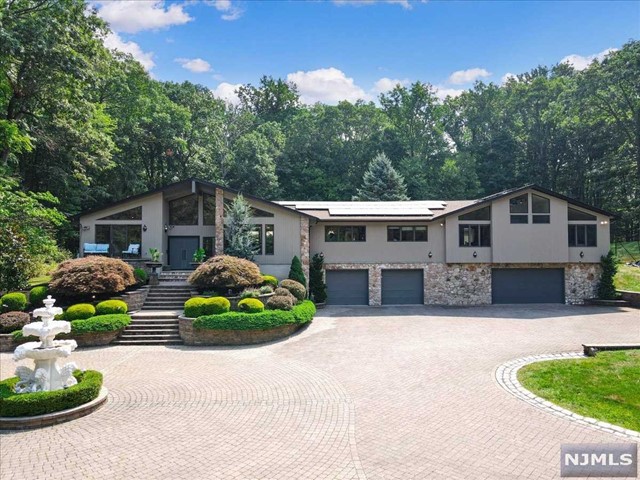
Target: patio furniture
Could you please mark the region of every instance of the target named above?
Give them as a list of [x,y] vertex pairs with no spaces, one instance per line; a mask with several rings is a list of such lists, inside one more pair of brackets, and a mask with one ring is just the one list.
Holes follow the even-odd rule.
[[122,252],[123,257],[126,256],[134,256],[132,255],[138,256],[140,251],[140,244],[130,244],[127,250],[123,251]]
[[83,248],[84,255],[109,255],[109,244],[84,243]]

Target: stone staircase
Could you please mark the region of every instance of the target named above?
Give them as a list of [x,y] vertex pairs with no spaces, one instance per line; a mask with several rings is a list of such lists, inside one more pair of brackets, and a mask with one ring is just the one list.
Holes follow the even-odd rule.
[[133,314],[131,323],[113,343],[119,345],[175,345],[183,343],[179,334],[178,317],[182,312],[185,301],[191,297],[191,286],[185,281],[191,272],[183,272],[162,272],[159,276],[159,285],[150,287],[144,304],[139,312]]

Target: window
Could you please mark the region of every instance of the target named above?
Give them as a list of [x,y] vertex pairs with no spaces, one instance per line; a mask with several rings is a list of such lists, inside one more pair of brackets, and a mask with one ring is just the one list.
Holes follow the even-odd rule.
[[387,226],[387,242],[426,242],[428,239],[427,230],[427,226]]
[[325,226],[325,241],[330,242],[366,242],[366,226]]
[[491,221],[491,206],[487,206],[461,215],[457,218],[462,221]]
[[[256,218],[273,218],[274,214],[251,206],[250,211],[250,216]],[[227,208],[229,208],[233,201],[232,199],[224,198],[224,205],[225,209],[224,216],[226,216],[226,212]]]
[[528,224],[528,194],[524,194],[517,197],[511,198],[509,201],[511,218],[509,223],[516,224]]
[[100,220],[142,220],[142,206],[139,206],[104,217],[97,219]]
[[265,224],[265,255],[274,255],[274,224]]
[[587,213],[570,207],[568,209],[568,221],[595,221],[597,220],[596,216]]
[[570,247],[593,247],[597,246],[597,228],[595,224],[573,224],[568,226],[568,242]]
[[169,202],[169,223],[172,225],[198,225],[198,199],[197,195],[193,194]]
[[250,234],[254,248],[255,255],[262,255],[262,225],[258,224],[254,224],[251,229]]
[[459,247],[491,247],[491,226],[487,224],[461,224],[459,227]]
[[215,203],[215,195],[203,194],[203,225],[215,225],[215,214],[216,210]]
[[550,224],[550,199],[534,194],[532,194],[532,224]]
[[215,237],[203,237],[202,242],[203,247],[201,248],[204,248],[206,257],[211,257],[215,255]]
[[[110,244],[109,252],[112,257],[122,257],[124,252],[128,250],[129,245],[134,244],[139,245],[138,254],[140,258],[142,251],[141,239],[142,229],[141,225],[126,225],[109,224],[105,225],[96,225],[95,243],[100,244]],[[128,256],[135,256],[130,254],[125,254]]]

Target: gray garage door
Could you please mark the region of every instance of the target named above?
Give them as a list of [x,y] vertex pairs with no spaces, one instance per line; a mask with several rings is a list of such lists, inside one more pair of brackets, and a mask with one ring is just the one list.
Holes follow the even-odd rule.
[[368,305],[368,270],[343,270],[339,271],[329,270],[326,272],[327,294],[327,303],[333,305]]
[[492,269],[492,300],[494,304],[517,303],[564,303],[564,269],[517,269]]
[[397,270],[387,269],[389,270],[382,270],[382,305],[424,304],[423,273],[423,269]]

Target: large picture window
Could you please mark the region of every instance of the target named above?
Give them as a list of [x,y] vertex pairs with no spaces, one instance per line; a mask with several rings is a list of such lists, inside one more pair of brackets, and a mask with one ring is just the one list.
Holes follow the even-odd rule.
[[491,221],[491,207],[490,205],[461,215],[457,218],[462,221]]
[[[109,254],[113,257],[141,257],[142,249],[141,239],[142,229],[141,225],[122,225],[108,224],[106,225],[96,225],[95,234],[95,243],[100,244],[109,244]],[[139,246],[137,255],[129,253],[129,246],[133,244]]]
[[194,194],[188,196],[169,201],[169,223],[172,225],[198,225],[198,196]]
[[568,226],[568,243],[570,247],[597,247],[597,226],[594,224],[574,224]]
[[216,211],[215,200],[215,196],[213,195],[203,194],[203,225],[215,225],[215,215]]
[[516,197],[514,197],[509,200],[510,215],[510,223],[515,224],[528,224],[528,194],[524,194]]
[[569,207],[568,210],[568,221],[596,221],[597,217],[594,215]]
[[532,194],[532,224],[550,224],[550,199],[534,194]]
[[138,206],[133,208],[100,218],[97,220],[142,220],[142,206]]
[[366,242],[366,226],[325,226],[325,242]]
[[387,226],[387,242],[427,242],[427,226]]
[[491,225],[485,224],[461,224],[459,227],[459,247],[491,247]]

